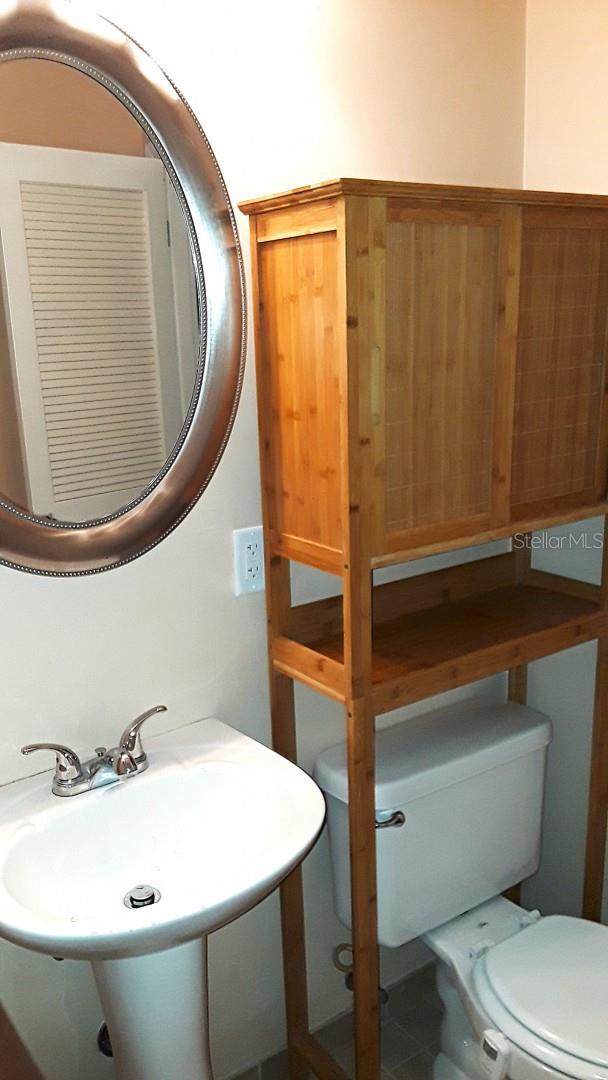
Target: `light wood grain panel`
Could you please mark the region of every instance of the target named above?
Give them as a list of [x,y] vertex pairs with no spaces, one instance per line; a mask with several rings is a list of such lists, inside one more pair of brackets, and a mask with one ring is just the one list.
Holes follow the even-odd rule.
[[375,644],[375,677],[374,706],[379,713],[449,690],[590,640],[598,636],[604,617],[590,606],[584,610],[585,602],[521,588],[499,590],[482,598],[472,598],[435,612],[424,612],[410,620],[402,635],[393,636],[388,625]]
[[297,1042],[296,1049],[302,1060],[313,1071],[313,1075],[324,1080],[351,1080],[350,1076],[335,1061],[315,1037],[310,1035]]
[[[463,537],[485,536],[491,530],[491,517],[489,512],[481,514],[469,515],[462,517],[457,517],[447,521],[403,529],[387,535],[384,540],[384,556],[374,557],[374,566],[382,565],[386,562],[398,562],[419,557],[419,552],[434,550],[447,550],[451,547],[462,547]],[[400,552],[396,559],[392,552]]]
[[517,646],[519,639],[573,622],[584,623],[584,616],[596,614],[594,603],[573,597],[525,586],[506,586],[501,588],[409,615],[407,620],[396,619],[375,628],[373,682],[378,683],[397,674],[417,671],[447,662],[499,642],[509,642]]
[[313,234],[323,232],[336,231],[336,206],[334,201],[325,201],[312,204],[285,208],[271,213],[261,215],[257,220],[257,242],[261,243],[273,240]]
[[[280,903],[287,1044],[288,1071],[290,1080],[308,1080],[308,1070],[298,1054],[296,1044],[308,1034],[309,1026],[305,920],[303,891],[302,868],[299,864],[280,884]],[[270,697],[273,749],[297,765],[297,748],[295,718],[294,685],[292,679],[270,669]]]
[[[532,561],[531,534],[525,534],[512,544],[512,557],[514,561],[515,581],[518,585],[534,583],[530,581]],[[523,705],[527,704],[528,676],[528,664],[524,663],[508,669],[508,695],[509,699]],[[518,883],[505,895],[515,903],[519,903],[520,892]],[[537,585],[542,588],[542,581],[538,581]],[[514,363],[512,373],[514,378]],[[546,583],[550,589],[550,584]]]
[[272,551],[285,557],[333,574],[341,575],[343,568],[343,556],[341,551],[310,541],[269,530],[267,540]]
[[344,629],[342,639],[345,680],[349,809],[349,843],[352,916],[356,1078],[362,1080],[380,1075],[380,1039],[378,1011],[379,964],[377,934],[374,773],[375,767],[374,715],[371,700],[372,632],[372,577],[370,563],[377,517],[373,451],[377,425],[372,364],[376,349],[383,351],[384,317],[385,203],[384,199],[345,198],[339,232],[345,252],[344,273],[340,287],[346,318],[343,325],[346,364],[342,367],[342,398],[347,404],[347,426],[342,445],[345,486],[344,520],[346,529],[343,592]]
[[341,228],[345,253],[344,275],[341,288],[346,317],[343,324],[346,361],[342,369],[341,397],[347,404],[347,416],[342,444],[342,466],[344,481],[345,560],[343,577],[345,642],[344,662],[349,696],[354,700],[364,697],[369,687],[371,652],[371,580],[370,560],[373,545],[374,501],[372,446],[372,387],[370,363],[376,339],[378,304],[383,312],[383,296],[377,297],[373,293],[374,270],[374,224],[372,217],[374,199],[354,198],[345,200],[343,221]]
[[375,731],[371,695],[356,701],[347,701],[347,755],[349,802],[350,879],[351,889],[353,955],[356,1079],[361,1080],[380,1076],[380,1026],[378,1008],[379,965],[377,927],[376,843],[375,830]]
[[295,677],[315,689],[320,690],[342,702],[345,698],[345,681],[343,665],[326,657],[296,641],[281,636],[274,638],[271,651],[273,665],[276,670],[291,677]]
[[525,199],[518,200],[519,204],[525,207],[524,211],[527,228],[554,229],[586,229],[596,231],[606,228],[606,221],[608,214],[608,200],[604,195],[597,206],[581,207],[564,205],[548,206],[525,206]]
[[583,193],[567,193],[552,191],[519,190],[515,189],[370,180],[355,178],[342,178],[296,188],[283,192],[241,202],[238,206],[244,214],[258,214],[264,211],[287,206],[299,205],[344,195],[374,196],[395,199],[430,199],[443,203],[447,200],[470,203],[503,203],[542,208],[561,207],[567,208],[608,209],[608,196]]
[[601,921],[604,881],[604,858],[606,847],[608,804],[608,637],[605,629],[598,641],[593,729],[591,754],[586,846],[585,876],[583,896],[583,917]]
[[[397,564],[463,547],[463,535],[467,538],[467,543],[475,545],[506,538],[524,531],[543,529],[562,524],[593,518],[608,513],[608,504],[604,501],[596,501],[589,492],[589,500],[583,501],[577,497],[568,505],[567,500],[549,500],[538,504],[534,503],[513,507],[513,521],[500,527],[489,527],[488,515],[480,516],[477,522],[470,520],[471,528],[467,529],[467,522],[453,523],[441,530],[440,536],[437,527],[406,531],[387,538],[385,553],[372,559],[373,568]],[[415,547],[410,546],[414,541]]]
[[[443,604],[456,602],[474,594],[515,583],[516,563],[515,552],[506,553],[375,586],[373,592],[374,621],[379,624]],[[288,634],[300,642],[311,646],[320,640],[333,638],[342,635],[342,597],[336,596],[293,607],[289,613]]]
[[598,641],[597,651],[593,730],[590,761],[585,870],[583,897],[583,916],[601,921],[604,895],[606,841],[608,820],[608,516],[604,522],[604,542],[600,588],[601,608],[604,618],[603,629]]
[[342,497],[339,468],[341,419],[339,412],[339,378],[336,340],[337,296],[336,234],[322,233],[313,235],[267,242],[258,247],[261,308],[260,313],[261,376],[264,396],[262,407],[266,409],[265,438],[269,440],[269,464],[264,481],[269,487],[270,529],[340,551],[342,544]]
[[491,517],[492,525],[505,524],[511,520],[511,485],[512,477],[514,404],[517,363],[517,340],[521,251],[521,208],[516,206],[502,206],[500,210],[501,223],[498,277],[498,301],[496,319],[496,376],[494,386],[494,399],[492,433],[492,466]]
[[599,586],[581,580],[569,578],[536,569],[529,569],[525,578],[527,584],[564,593],[573,596],[585,599],[598,604],[601,602],[601,591]]
[[[416,588],[409,599],[403,583],[396,583],[395,595],[374,606],[376,612],[391,616],[374,623],[372,667],[372,701],[374,712],[380,713],[529,662],[551,653],[591,640],[604,632],[607,617],[600,603],[574,592],[525,584],[508,584],[469,593],[465,575],[446,599],[427,607],[423,593],[419,593],[420,608],[412,611],[409,600],[416,598]],[[319,601],[317,631],[315,640],[313,604],[302,613],[306,624],[307,647],[340,664],[343,659],[343,637],[333,601]],[[498,581],[508,564],[498,563]],[[392,585],[379,587],[390,591]],[[400,598],[402,610],[397,614]]]
[[577,496],[581,502],[588,500],[590,492],[603,496],[606,483],[606,463],[597,461],[605,394],[606,318],[608,307],[608,215],[594,215],[595,229],[585,213],[574,210],[548,213],[537,211],[524,212],[523,228],[512,478],[512,504],[531,504],[552,499],[556,505]]
[[492,225],[391,221],[387,231],[386,492],[386,530],[389,535],[424,526],[440,525],[490,512],[491,438],[495,367],[499,224],[496,216]]
[[[365,399],[360,403],[362,428],[361,442],[369,438],[370,454],[366,484],[365,512],[369,522],[368,557],[383,547],[385,515],[386,487],[386,365],[384,361],[386,354],[387,320],[386,315],[386,262],[387,212],[386,199],[369,199],[369,226],[370,278],[369,288],[370,326],[370,355],[363,358],[365,366],[369,368],[369,400]],[[370,410],[365,417],[365,409]]]
[[389,199],[387,207],[387,220],[391,223],[447,224],[468,226],[477,225],[495,225],[497,221],[497,208],[491,204],[472,206],[470,202],[461,202],[454,200],[436,200],[417,197],[404,197]]
[[[260,290],[257,236],[257,223],[254,219],[251,229],[252,281],[256,301],[253,311],[256,349],[256,380],[258,403],[258,421],[262,486],[262,515],[265,538],[264,548],[269,687],[272,742],[275,751],[298,764],[294,688],[293,680],[274,668],[271,657],[272,645],[288,622],[291,600],[290,570],[288,561],[272,551],[268,538],[275,511],[275,492],[271,478],[273,457],[276,449],[270,437],[272,420],[263,361],[265,340],[262,317],[263,307]],[[307,1080],[307,1069],[295,1049],[295,1042],[309,1033],[305,930],[302,873],[298,865],[280,885],[280,900],[289,1080]]]

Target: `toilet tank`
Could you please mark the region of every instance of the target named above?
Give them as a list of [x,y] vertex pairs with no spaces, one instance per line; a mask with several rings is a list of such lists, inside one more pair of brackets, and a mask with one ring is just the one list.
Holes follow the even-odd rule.
[[[547,747],[551,738],[551,721],[540,712],[512,702],[496,704],[474,700],[461,702],[402,722],[376,733],[376,822],[387,821],[396,810],[405,814],[405,824],[376,829],[379,943],[395,948],[498,894],[534,873],[539,863],[543,791]],[[326,795],[336,912],[344,925],[351,926],[349,865],[348,788],[345,743],[321,752],[315,764],[314,777]]]

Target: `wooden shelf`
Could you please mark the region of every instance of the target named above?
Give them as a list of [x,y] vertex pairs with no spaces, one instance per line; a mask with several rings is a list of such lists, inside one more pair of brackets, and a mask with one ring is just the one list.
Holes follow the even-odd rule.
[[[599,636],[605,617],[592,586],[580,585],[580,596],[566,590],[573,585],[554,576],[537,573],[534,584],[512,582],[513,558],[507,555],[377,587],[373,594],[374,619],[372,645],[372,699],[376,714],[517,666]],[[341,700],[346,696],[341,596],[293,608],[290,637],[278,637],[273,656],[277,669]]]

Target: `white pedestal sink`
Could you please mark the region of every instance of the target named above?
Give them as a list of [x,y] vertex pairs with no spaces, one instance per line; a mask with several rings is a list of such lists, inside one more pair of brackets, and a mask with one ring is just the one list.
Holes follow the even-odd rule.
[[[207,719],[149,740],[149,770],[131,779],[65,799],[51,795],[49,773],[30,778],[0,789],[0,936],[39,952],[91,961],[111,1037],[118,1080],[211,1080],[208,1040],[206,968],[206,935],[255,905],[275,887],[311,849],[322,827],[325,809],[322,794],[308,775],[270,750],[217,720]],[[144,884],[155,890],[156,902],[134,909],[124,902],[133,889]]]

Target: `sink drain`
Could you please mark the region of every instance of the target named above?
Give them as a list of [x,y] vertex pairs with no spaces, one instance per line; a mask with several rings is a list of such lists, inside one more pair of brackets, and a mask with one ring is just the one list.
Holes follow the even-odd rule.
[[129,908],[133,909],[150,906],[158,902],[161,897],[159,890],[149,885],[139,885],[130,890],[125,896],[123,903]]

